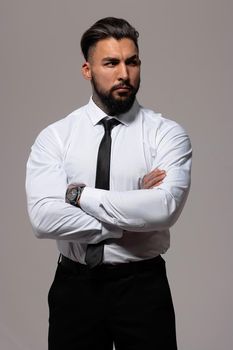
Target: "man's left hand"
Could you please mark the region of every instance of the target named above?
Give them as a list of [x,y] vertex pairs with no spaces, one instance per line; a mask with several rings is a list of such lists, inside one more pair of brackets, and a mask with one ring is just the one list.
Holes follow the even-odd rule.
[[166,176],[166,172],[157,168],[144,176],[142,180],[141,187],[141,189],[150,189],[160,185],[163,181],[163,180]]

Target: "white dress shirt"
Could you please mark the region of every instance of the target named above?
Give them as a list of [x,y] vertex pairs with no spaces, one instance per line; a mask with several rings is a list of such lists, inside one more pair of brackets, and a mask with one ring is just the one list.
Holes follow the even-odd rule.
[[[26,189],[28,201],[28,211],[33,228],[37,237],[53,239],[57,241],[59,251],[70,259],[84,263],[86,248],[88,243],[96,243],[107,239],[104,249],[104,263],[118,263],[151,258],[166,252],[169,247],[170,239],[169,228],[175,223],[183,208],[190,186],[191,158],[192,151],[188,135],[176,122],[163,118],[161,114],[141,107],[136,100],[130,111],[117,117],[122,122],[112,130],[111,166],[110,175],[110,190],[94,189],[98,148],[104,133],[103,125],[97,123],[107,115],[99,108],[95,104],[91,98],[88,104],[76,110],[65,118],[50,125],[39,134],[32,148],[27,167]],[[140,182],[143,176],[156,168],[165,170],[167,174],[162,184],[152,189],[140,189]],[[70,183],[86,184],[81,196],[81,209],[65,203],[65,195],[67,187]]]

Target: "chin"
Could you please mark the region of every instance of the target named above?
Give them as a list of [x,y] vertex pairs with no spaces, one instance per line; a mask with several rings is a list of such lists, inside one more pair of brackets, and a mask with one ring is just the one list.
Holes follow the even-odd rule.
[[131,93],[125,92],[119,93],[119,92],[115,95],[115,99],[118,100],[125,100],[131,96]]
[[128,99],[130,97],[128,96],[118,96],[114,99],[117,101],[124,101]]

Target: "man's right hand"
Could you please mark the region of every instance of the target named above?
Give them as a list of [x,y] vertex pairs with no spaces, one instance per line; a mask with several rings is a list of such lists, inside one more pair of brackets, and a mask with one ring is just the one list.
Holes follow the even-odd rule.
[[154,187],[159,186],[163,181],[163,180],[166,176],[166,172],[157,168],[144,176],[141,183],[141,189],[150,189]]

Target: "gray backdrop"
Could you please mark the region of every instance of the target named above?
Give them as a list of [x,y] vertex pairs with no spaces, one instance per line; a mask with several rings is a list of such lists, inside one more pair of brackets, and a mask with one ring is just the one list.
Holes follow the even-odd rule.
[[54,241],[36,239],[33,234],[27,216],[24,186],[25,166],[31,145],[41,129],[87,102],[91,92],[89,84],[81,78],[80,69],[82,62],[79,46],[80,35],[96,20],[109,15],[124,17],[139,29],[142,64],[142,83],[139,98],[140,103],[164,114],[182,124],[190,134],[194,151],[192,188],[188,202],[180,219],[171,232],[171,248],[165,257],[176,311],[179,350],[208,350],[231,349],[233,345],[233,303],[232,252],[233,248],[232,225],[232,183],[233,176],[232,153],[232,103],[233,75],[232,60],[233,52],[232,29],[233,2],[229,0],[145,0],[141,2],[126,0],[111,1],[45,0],[0,0],[1,110],[1,172],[1,178],[0,295],[0,348],[6,350],[45,350],[47,346],[47,294],[56,267],[57,253]]

